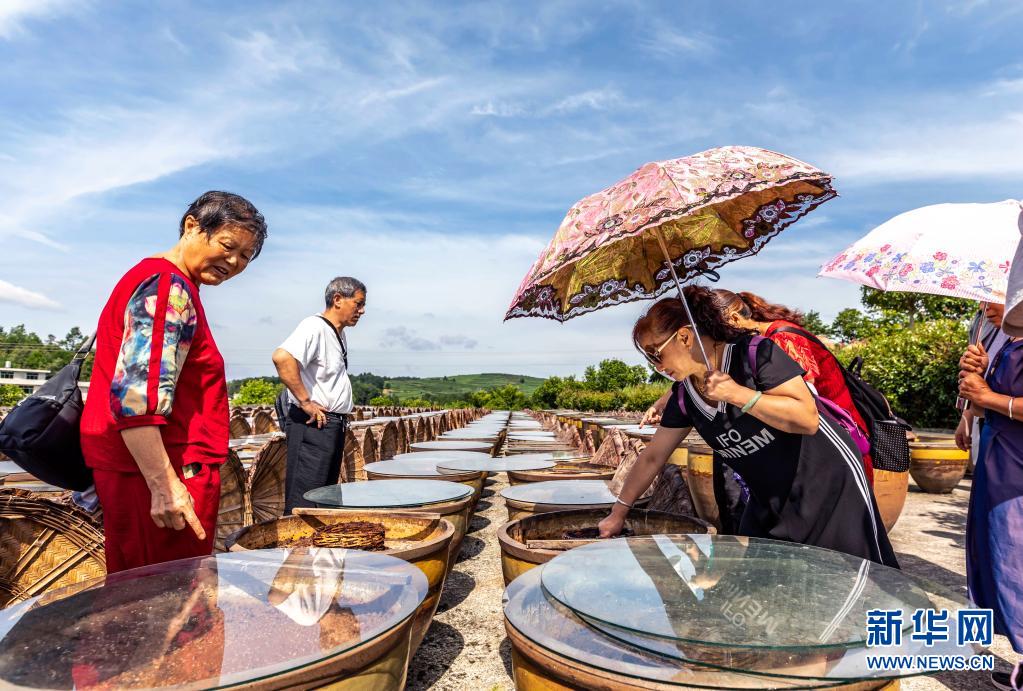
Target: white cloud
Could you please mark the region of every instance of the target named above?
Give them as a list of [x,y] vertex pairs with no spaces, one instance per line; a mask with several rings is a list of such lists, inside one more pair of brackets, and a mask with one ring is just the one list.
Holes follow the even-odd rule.
[[614,89],[599,89],[573,94],[560,100],[548,110],[554,113],[565,114],[587,109],[597,111],[603,111],[623,103],[622,95]]
[[[841,146],[822,153],[820,163],[828,170],[835,172],[839,180],[848,179],[867,180],[874,183],[897,180],[970,179],[1008,176],[1023,177],[1023,110],[982,119],[951,119],[918,121],[914,118],[898,118],[876,123],[860,121],[860,133],[848,132]],[[862,137],[864,132],[870,132],[869,138]]]
[[442,335],[439,340],[442,346],[459,347],[469,350],[475,349],[478,345],[478,341],[463,335]]
[[365,106],[385,101],[392,101],[401,99],[433,88],[443,83],[446,78],[431,78],[415,82],[396,88],[371,92],[362,97],[359,102],[359,106]]
[[386,349],[398,348],[413,351],[436,351],[441,347],[435,342],[419,336],[416,331],[405,326],[396,326],[385,329],[380,340],[380,347]]
[[[215,333],[232,377],[270,373],[269,355],[300,319],[320,309],[321,293],[330,276],[352,274],[368,285],[367,313],[348,334],[352,369],[394,375],[430,375],[500,371],[529,374],[580,373],[585,366],[608,356],[640,362],[627,337],[633,320],[644,305],[624,306],[574,320],[569,327],[542,319],[502,320],[516,288],[549,238],[520,235],[455,235],[401,224],[395,230],[393,217],[385,214],[374,220],[371,211],[317,208],[310,210],[266,210],[272,217],[283,219],[258,260],[237,279],[203,294],[207,314],[228,328]],[[360,221],[320,227],[311,219],[356,218]],[[271,314],[271,325],[263,320]]]
[[658,26],[647,39],[640,43],[647,52],[663,58],[674,59],[680,57],[689,57],[706,58],[716,53],[719,40],[715,37],[703,32],[685,32],[673,29],[666,26]]
[[1001,79],[997,80],[991,83],[983,95],[988,96],[997,96],[1007,94],[1018,94],[1023,93],[1023,77],[1017,77],[1019,78]]
[[506,103],[497,103],[489,100],[482,104],[475,104],[470,111],[470,115],[497,117],[515,117],[525,114],[526,110],[522,106]]
[[24,30],[24,25],[28,20],[52,18],[61,14],[72,8],[74,4],[68,0],[4,0],[0,5],[0,38],[8,40]]
[[40,293],[29,290],[0,279],[0,302],[11,303],[27,308],[53,310],[60,309],[60,304],[46,296]]

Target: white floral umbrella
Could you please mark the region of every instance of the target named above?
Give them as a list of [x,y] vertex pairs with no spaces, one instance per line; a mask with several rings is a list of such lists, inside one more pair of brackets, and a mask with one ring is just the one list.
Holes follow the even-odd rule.
[[984,204],[943,204],[924,207],[898,215],[876,228],[824,265],[818,275],[846,280],[886,291],[916,292],[1004,304],[1006,300],[1007,280],[1023,222],[1023,203],[1015,199]]

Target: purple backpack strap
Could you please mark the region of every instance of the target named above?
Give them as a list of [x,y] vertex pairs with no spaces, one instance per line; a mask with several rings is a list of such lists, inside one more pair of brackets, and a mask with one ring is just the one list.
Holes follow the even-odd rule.
[[760,343],[766,338],[760,335],[756,335],[752,337],[748,346],[748,358],[753,376],[756,377],[758,368],[757,361],[757,350]]

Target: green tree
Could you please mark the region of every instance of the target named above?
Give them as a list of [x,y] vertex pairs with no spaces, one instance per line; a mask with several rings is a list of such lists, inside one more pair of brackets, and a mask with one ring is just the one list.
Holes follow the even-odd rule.
[[973,301],[918,293],[890,291],[882,291],[864,286],[861,290],[861,302],[874,317],[886,324],[903,325],[911,328],[920,321],[930,321],[939,319],[964,320],[976,311],[977,303]]
[[[14,367],[41,370],[47,370],[52,374],[67,365],[86,338],[77,327],[72,328],[65,338],[58,341],[52,334],[45,339],[30,331],[23,324],[5,328],[0,326],[0,364],[10,361]],[[82,379],[87,381],[91,374],[92,366],[92,355],[86,359],[82,372]]]
[[846,343],[860,340],[867,337],[877,329],[877,323],[867,315],[855,308],[846,308],[838,313],[829,330],[831,335],[841,341]]
[[528,400],[526,395],[514,384],[508,384],[503,386],[474,392],[467,397],[473,407],[488,408],[494,410],[519,410],[527,406]]
[[960,413],[955,407],[957,392],[958,361],[967,343],[967,327],[962,321],[951,319],[918,322],[913,329],[906,324],[880,328],[866,340],[842,347],[836,354],[845,365],[858,356],[863,358],[863,377],[887,397],[894,411],[915,426],[933,428],[949,428],[955,426]]
[[4,384],[0,386],[0,406],[13,406],[20,402],[26,395],[19,386],[8,384]]
[[372,406],[376,406],[391,407],[400,405],[400,401],[392,396],[377,396],[369,400],[368,404]]
[[647,368],[641,365],[631,366],[618,359],[604,359],[596,366],[588,366],[585,371],[584,381],[587,387],[596,391],[607,392],[617,391],[625,387],[638,385],[644,383],[647,379]]
[[384,377],[378,376],[371,373],[363,373],[355,375],[351,375],[350,378],[353,390],[353,396],[354,402],[358,405],[365,405],[369,404],[372,398],[382,395],[386,385],[386,381]]
[[543,381],[540,385],[534,392],[531,397],[530,406],[536,409],[551,409],[557,407],[557,400],[560,393],[567,387],[576,383],[573,377],[564,378],[553,376]]
[[817,311],[808,311],[803,318],[803,327],[811,333],[818,336],[827,337],[833,336],[831,326],[825,322]]
[[268,381],[261,379],[250,379],[242,383],[237,394],[233,399],[233,402],[238,405],[273,405],[283,385],[278,384],[276,385]]

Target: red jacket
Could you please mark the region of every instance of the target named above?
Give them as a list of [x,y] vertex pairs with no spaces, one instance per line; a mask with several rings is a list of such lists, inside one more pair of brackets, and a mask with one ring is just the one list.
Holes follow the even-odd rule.
[[165,259],[147,258],[134,267],[118,282],[101,314],[97,331],[95,361],[81,425],[82,445],[86,464],[93,468],[125,472],[138,472],[138,467],[121,438],[120,431],[129,427],[158,425],[173,468],[196,462],[219,465],[227,458],[229,434],[229,411],[224,361],[214,341],[199,298],[199,288],[172,263]]

